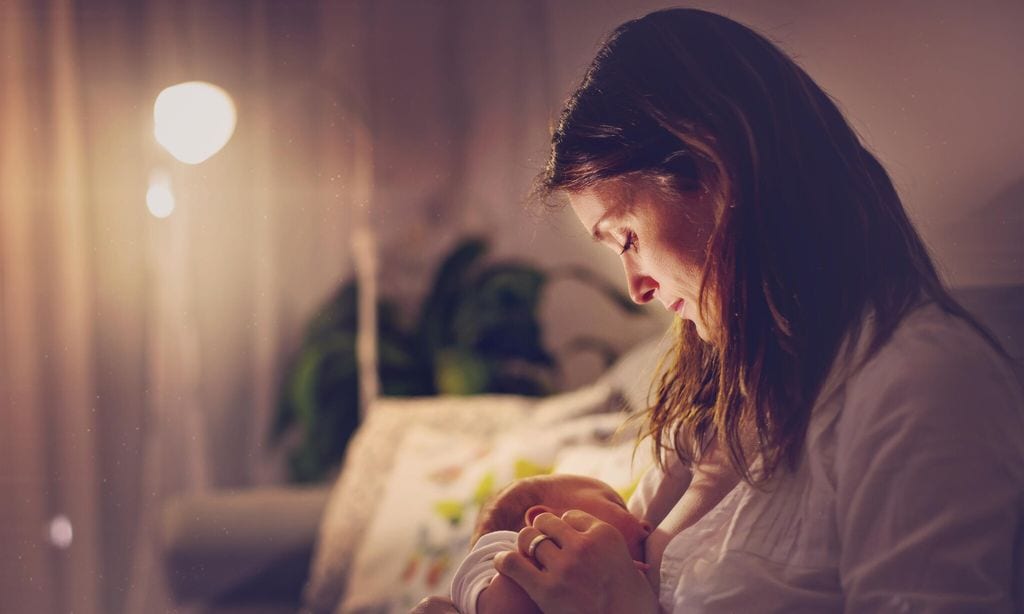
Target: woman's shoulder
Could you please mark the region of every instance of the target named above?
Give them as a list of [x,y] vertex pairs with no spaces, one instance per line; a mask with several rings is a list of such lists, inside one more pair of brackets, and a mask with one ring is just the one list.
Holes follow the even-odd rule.
[[838,397],[841,408],[831,455],[824,457],[833,480],[845,604],[855,610],[878,610],[913,588],[910,608],[966,611],[1011,609],[1011,575],[1019,570],[1020,544],[1013,541],[1024,515],[1024,403],[1020,384],[1007,361],[971,323],[934,305],[926,305],[907,315],[884,345],[867,360]]
[[885,342],[864,364],[859,373],[860,379],[875,380],[886,380],[921,377],[931,379],[940,376],[962,381],[977,378],[996,381],[1003,380],[1008,384],[1017,379],[1009,362],[973,324],[957,315],[948,312],[934,302],[928,302],[908,313]]
[[1010,362],[969,322],[930,302],[908,314],[885,343],[861,365],[846,384],[841,430],[849,437],[867,441],[905,437],[913,439],[928,434],[938,437],[973,437],[995,441],[1002,440],[1017,453],[1024,455],[1024,392]]

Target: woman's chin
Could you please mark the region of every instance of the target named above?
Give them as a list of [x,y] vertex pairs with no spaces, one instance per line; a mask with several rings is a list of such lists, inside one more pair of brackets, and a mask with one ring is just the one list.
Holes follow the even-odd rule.
[[674,325],[679,328],[675,330],[685,331],[692,326],[694,332],[701,341],[708,344],[712,343],[711,337],[707,328],[702,321],[681,314],[677,314],[678,319]]
[[711,343],[711,339],[707,329],[701,321],[697,320],[692,320],[697,334],[700,339],[706,343]]

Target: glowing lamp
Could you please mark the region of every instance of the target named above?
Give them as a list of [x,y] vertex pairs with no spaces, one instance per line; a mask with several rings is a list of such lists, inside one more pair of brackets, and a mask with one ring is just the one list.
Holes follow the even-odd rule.
[[174,85],[163,90],[158,96],[154,106],[155,135],[157,142],[177,159],[188,164],[199,164],[217,153],[228,141],[232,135],[236,124],[236,110],[231,98],[222,88],[206,82],[192,81]]

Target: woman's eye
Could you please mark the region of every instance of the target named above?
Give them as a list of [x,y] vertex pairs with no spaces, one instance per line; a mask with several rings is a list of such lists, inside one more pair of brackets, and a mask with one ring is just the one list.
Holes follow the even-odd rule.
[[625,235],[625,239],[622,250],[619,255],[621,255],[632,248],[632,250],[636,248],[638,244],[636,234],[628,230]]

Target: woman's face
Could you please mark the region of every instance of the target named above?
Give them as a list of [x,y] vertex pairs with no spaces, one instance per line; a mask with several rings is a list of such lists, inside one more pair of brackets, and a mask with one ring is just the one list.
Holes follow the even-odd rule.
[[708,241],[715,221],[711,197],[697,192],[670,199],[654,188],[620,182],[609,182],[568,196],[572,209],[594,239],[619,253],[625,272],[629,294],[635,302],[642,304],[657,300],[668,310],[680,317],[694,322],[698,334],[704,341],[710,341],[708,316],[698,311],[698,297]]

